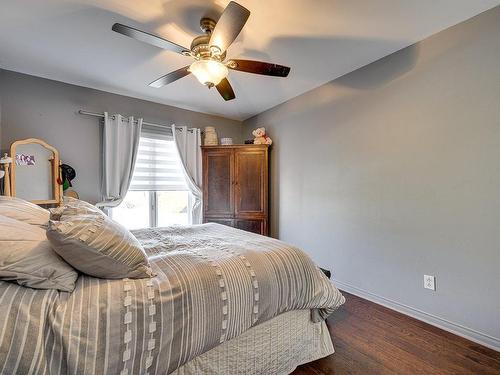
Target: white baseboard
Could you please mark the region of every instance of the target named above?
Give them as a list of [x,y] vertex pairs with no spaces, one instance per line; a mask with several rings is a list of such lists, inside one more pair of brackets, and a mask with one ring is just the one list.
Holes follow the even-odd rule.
[[462,325],[412,307],[361,289],[352,285],[333,279],[333,281],[338,288],[352,294],[399,312],[417,319],[472,341],[492,349],[500,352],[500,339],[479,331],[466,327]]

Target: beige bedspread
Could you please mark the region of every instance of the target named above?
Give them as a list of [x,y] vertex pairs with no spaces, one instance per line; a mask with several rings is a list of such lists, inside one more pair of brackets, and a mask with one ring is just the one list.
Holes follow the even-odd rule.
[[145,247],[157,275],[154,279],[131,280],[109,280],[80,276],[75,291],[70,293],[29,289],[13,283],[0,281],[0,374],[163,374],[170,373],[188,361],[258,324],[287,311],[311,309],[311,317],[315,322],[323,319],[344,301],[343,297],[303,252],[279,241],[215,224],[172,228],[137,230],[135,234]]
[[334,352],[331,336],[325,321],[314,323],[310,319],[310,310],[296,310],[281,314],[248,330],[242,334],[200,355],[174,371],[171,375],[288,375],[298,366],[328,356]]

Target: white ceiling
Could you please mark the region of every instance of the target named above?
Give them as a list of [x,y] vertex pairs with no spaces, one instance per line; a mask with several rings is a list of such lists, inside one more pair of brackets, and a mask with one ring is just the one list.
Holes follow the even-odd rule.
[[24,73],[231,118],[243,120],[349,72],[500,4],[500,0],[240,0],[252,13],[243,31],[228,52],[228,56],[262,60],[291,66],[289,78],[273,78],[232,71],[229,77],[237,97],[234,101],[224,102],[217,92],[200,85],[192,75],[160,89],[149,88],[148,83],[170,71],[189,64],[192,59],[142,43],[110,31],[112,24],[118,22],[152,32],[188,47],[193,37],[201,33],[198,26],[199,20],[206,13],[217,16],[227,4],[226,0],[0,0],[0,67]]

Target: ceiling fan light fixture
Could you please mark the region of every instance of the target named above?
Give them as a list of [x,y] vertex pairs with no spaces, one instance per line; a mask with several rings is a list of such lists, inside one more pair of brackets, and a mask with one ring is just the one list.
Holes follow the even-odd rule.
[[213,60],[197,60],[190,65],[189,70],[198,80],[201,83],[208,86],[215,86],[219,84],[223,79],[227,77],[229,72],[227,67],[219,61]]
[[210,88],[214,86],[223,99],[228,101],[236,98],[234,91],[227,77],[230,70],[274,77],[287,77],[290,71],[289,67],[266,62],[240,59],[232,59],[226,62],[226,54],[228,49],[237,39],[250,15],[250,11],[235,1],[230,1],[217,21],[204,16],[200,21],[200,26],[204,34],[196,36],[191,43],[190,48],[186,48],[167,39],[123,24],[115,23],[112,27],[113,31],[141,42],[190,57],[196,60],[195,62],[173,71],[157,79],[149,84],[150,87],[159,88],[169,84],[193,73],[200,83]]

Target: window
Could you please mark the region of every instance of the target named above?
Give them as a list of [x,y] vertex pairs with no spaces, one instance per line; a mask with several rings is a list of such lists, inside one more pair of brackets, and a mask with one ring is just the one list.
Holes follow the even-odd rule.
[[149,227],[166,226],[174,224],[188,224],[192,200],[185,181],[181,161],[169,129],[157,129],[144,126],[142,130],[134,172],[129,190],[123,202],[111,212],[112,218],[129,229],[136,229]]

